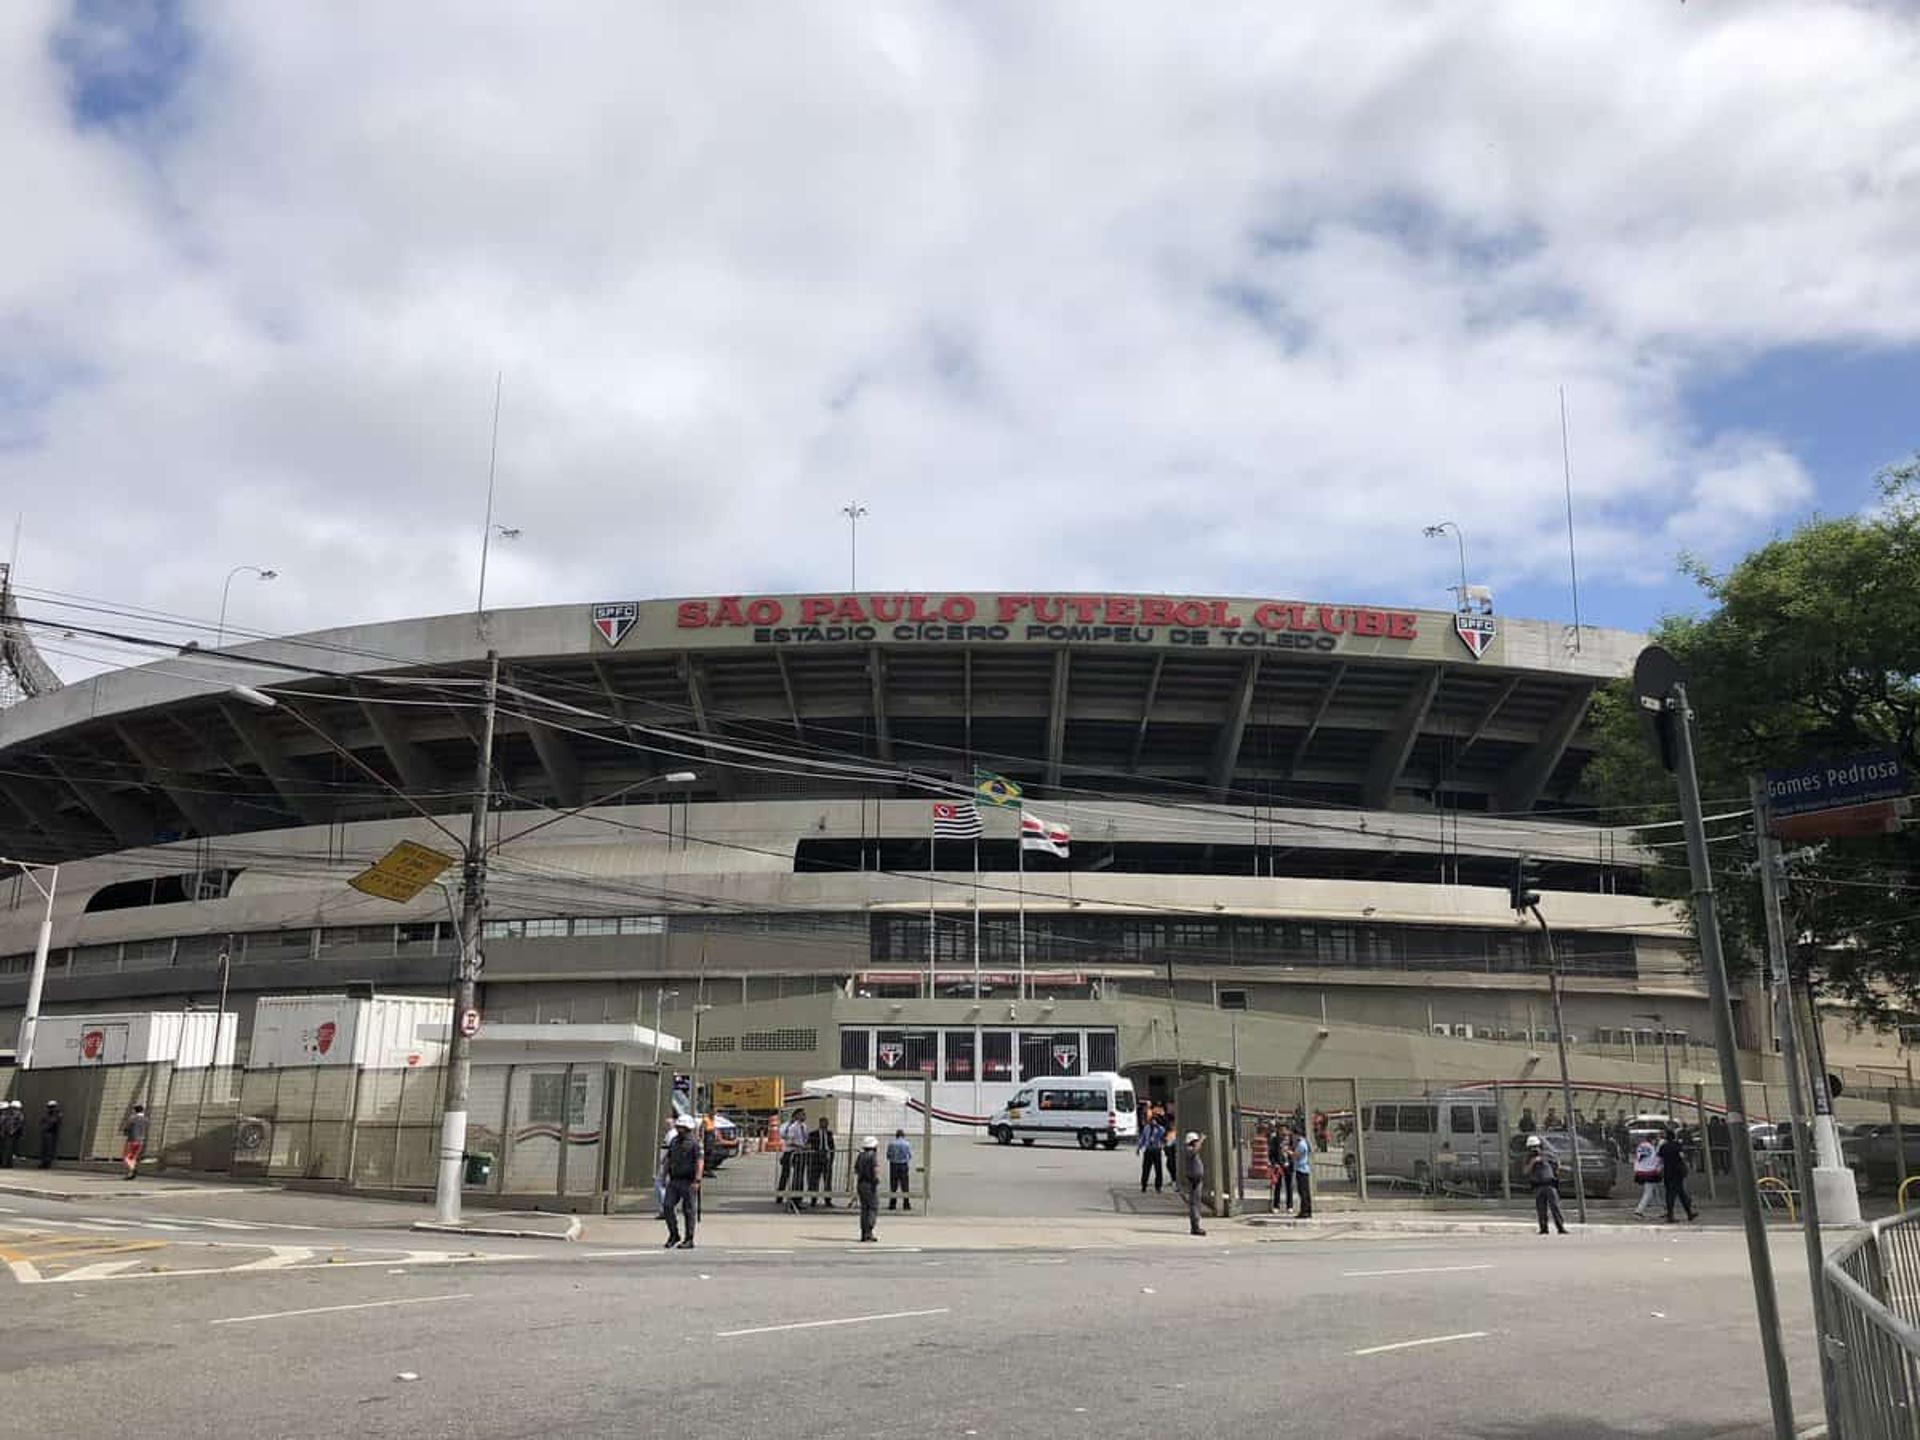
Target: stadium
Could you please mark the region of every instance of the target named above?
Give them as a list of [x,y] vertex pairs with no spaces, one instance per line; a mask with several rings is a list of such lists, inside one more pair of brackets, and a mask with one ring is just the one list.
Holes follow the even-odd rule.
[[[58,868],[46,1013],[233,1008],[245,1056],[255,998],[352,990],[446,996],[456,953],[453,891],[433,885],[405,904],[361,893],[346,882],[403,839],[458,855],[473,789],[488,655],[500,657],[480,1009],[487,1024],[655,1022],[691,1039],[701,1076],[899,1075],[932,1081],[942,1119],[975,1125],[1022,1080],[1125,1067],[1157,1092],[1180,1070],[1217,1065],[1272,1075],[1537,1076],[1554,1039],[1547,949],[1507,902],[1516,857],[1534,858],[1565,984],[1565,1032],[1583,1072],[1630,1084],[1712,1078],[1705,987],[1677,915],[1642,892],[1643,851],[1582,792],[1595,688],[1629,671],[1640,636],[1494,615],[1261,599],[1118,594],[858,593],[599,602],[407,620],[165,653],[150,663],[62,685],[31,655],[32,607],[10,599],[8,669],[23,696],[0,713],[0,854]],[[0,1032],[10,1036],[24,1004],[42,899],[18,877],[0,880]],[[1742,993],[1735,1011],[1751,1074],[1771,1062],[1764,1003]]]

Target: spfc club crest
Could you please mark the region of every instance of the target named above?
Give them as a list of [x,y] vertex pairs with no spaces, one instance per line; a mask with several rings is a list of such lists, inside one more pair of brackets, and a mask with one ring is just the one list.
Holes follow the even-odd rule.
[[1476,659],[1482,658],[1492,643],[1497,632],[1496,621],[1492,615],[1466,613],[1462,612],[1455,615],[1455,628],[1459,638]]
[[637,622],[637,602],[613,602],[593,605],[591,613],[591,620],[594,631],[611,647],[618,647]]

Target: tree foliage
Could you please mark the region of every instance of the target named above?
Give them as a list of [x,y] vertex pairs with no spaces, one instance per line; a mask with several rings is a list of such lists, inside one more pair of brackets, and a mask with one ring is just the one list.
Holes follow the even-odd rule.
[[[1749,554],[1724,575],[1683,561],[1711,603],[1705,614],[1665,617],[1653,635],[1681,663],[1695,715],[1701,784],[1709,815],[1746,808],[1749,774],[1883,746],[1898,751],[1912,775],[1920,773],[1920,458],[1881,475],[1881,503],[1869,514],[1813,521]],[[1790,930],[1800,937],[1799,961],[1820,978],[1823,990],[1843,996],[1877,1019],[1920,1009],[1920,824],[1887,837],[1834,840],[1791,850]],[[1593,716],[1600,747],[1586,777],[1601,804],[1668,821],[1676,816],[1674,786],[1648,744],[1628,685],[1617,685],[1598,698]],[[1755,964],[1764,952],[1764,926],[1748,825],[1722,822],[1711,833],[1739,838],[1712,845],[1729,963]],[[1682,899],[1689,891],[1680,831],[1673,827],[1641,831],[1661,859],[1651,878],[1657,892]]]

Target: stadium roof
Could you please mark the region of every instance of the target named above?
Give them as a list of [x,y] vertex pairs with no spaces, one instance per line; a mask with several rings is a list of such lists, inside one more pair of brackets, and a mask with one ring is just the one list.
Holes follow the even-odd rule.
[[[923,792],[922,778],[963,779],[977,766],[1011,776],[1038,798],[1054,792],[1175,795],[1224,803],[1416,808],[1435,802],[1506,814],[1549,809],[1576,800],[1588,703],[1597,684],[1628,673],[1642,637],[1541,621],[1293,601],[1144,595],[951,593],[725,597],[570,605],[397,621],[187,652],[71,684],[0,711],[0,852],[53,861],[169,840],[463,808],[475,765],[480,681],[491,649],[504,667],[496,778],[508,807],[573,807],[677,769],[700,772],[694,795],[737,799]],[[275,709],[249,704],[242,690],[271,692]]]

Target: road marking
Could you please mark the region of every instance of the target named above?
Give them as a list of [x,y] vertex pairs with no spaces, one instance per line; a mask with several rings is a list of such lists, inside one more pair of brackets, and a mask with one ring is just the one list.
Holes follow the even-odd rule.
[[138,1260],[102,1261],[64,1273],[60,1278],[67,1282],[109,1279],[145,1262]]
[[272,1246],[272,1253],[262,1258],[233,1267],[235,1272],[259,1271],[285,1268],[311,1258],[315,1252],[310,1247],[294,1246]]
[[1454,1334],[1423,1338],[1356,1350],[1350,1353],[1356,1358],[1412,1348],[1486,1337],[1489,1332],[1462,1332]]
[[663,1246],[642,1249],[596,1250],[579,1252],[579,1259],[630,1258],[645,1256],[662,1256],[667,1252]]
[[749,1335],[841,1326],[908,1318],[915,1318],[950,1313],[949,1306],[932,1309],[907,1311],[756,1327],[715,1333],[716,1338],[730,1338]]
[[1354,1272],[1342,1272],[1342,1278],[1361,1278],[1443,1273],[1457,1273],[1489,1270],[1495,1267],[1490,1264],[1402,1268]]
[[216,1319],[206,1322],[212,1325],[226,1325],[368,1309],[443,1302],[473,1298],[473,1294],[464,1292],[449,1295],[414,1297],[284,1311]]

